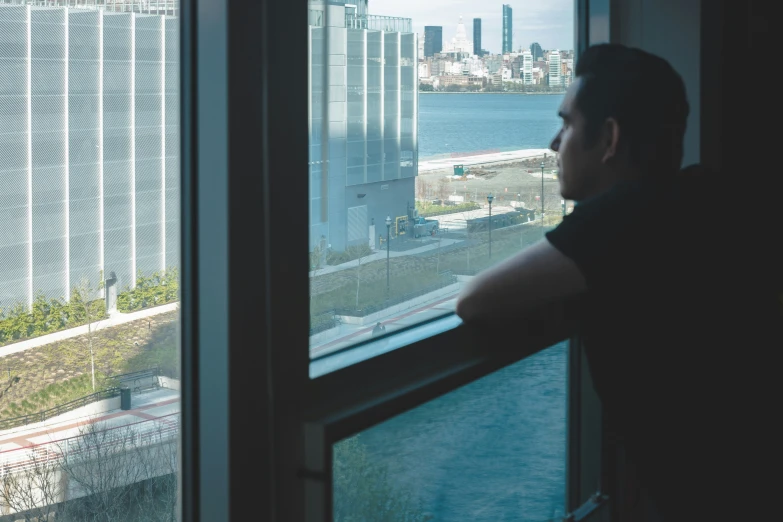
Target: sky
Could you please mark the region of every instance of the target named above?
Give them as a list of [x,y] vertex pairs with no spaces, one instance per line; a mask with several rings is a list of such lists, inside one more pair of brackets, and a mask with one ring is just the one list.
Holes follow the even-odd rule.
[[492,53],[501,53],[502,23],[502,6],[505,2],[512,7],[512,43],[515,51],[521,46],[528,49],[532,42],[538,42],[544,50],[556,49],[561,50],[572,50],[574,46],[574,0],[407,0],[369,0],[369,14],[412,18],[413,31],[423,35],[425,25],[442,26],[444,46],[454,37],[460,14],[467,31],[468,39],[472,40],[472,18],[482,18],[482,48]]

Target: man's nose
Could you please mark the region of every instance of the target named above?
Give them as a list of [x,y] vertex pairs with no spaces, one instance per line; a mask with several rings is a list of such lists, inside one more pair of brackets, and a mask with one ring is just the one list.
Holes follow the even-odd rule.
[[560,138],[560,134],[558,133],[554,138],[550,144],[550,149],[556,152],[560,151],[559,150]]

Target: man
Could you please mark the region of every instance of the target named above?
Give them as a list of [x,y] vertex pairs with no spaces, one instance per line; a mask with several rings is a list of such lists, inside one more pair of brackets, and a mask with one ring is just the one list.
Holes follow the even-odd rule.
[[372,337],[374,337],[382,335],[385,333],[385,327],[381,322],[377,322],[372,331]]
[[[736,200],[734,187],[713,186],[710,175],[697,167],[680,170],[689,107],[682,79],[663,58],[616,44],[590,47],[577,62],[576,77],[558,111],[563,124],[550,145],[558,153],[559,183],[563,198],[577,201],[573,212],[539,242],[474,279],[459,298],[456,312],[465,322],[482,328],[513,322],[528,338],[523,349],[534,351],[579,333],[583,339],[591,374],[611,430],[623,438],[627,454],[638,474],[638,493],[648,497],[647,520],[710,520],[706,513],[726,515],[732,506],[748,512],[762,500],[751,485],[761,478],[750,471],[764,453],[749,441],[764,434],[760,421],[772,413],[758,406],[774,393],[760,373],[770,366],[766,358],[778,321],[770,268],[779,269],[763,245],[749,240],[748,223],[720,210]],[[737,492],[740,485],[748,485],[749,499]]]

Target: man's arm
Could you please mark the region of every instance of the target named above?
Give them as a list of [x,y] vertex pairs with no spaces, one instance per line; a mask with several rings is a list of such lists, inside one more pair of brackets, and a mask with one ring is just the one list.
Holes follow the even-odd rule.
[[515,256],[476,276],[463,291],[458,299],[456,312],[467,324],[474,323],[486,326],[515,324],[521,335],[540,337],[551,343],[567,338],[574,333],[578,318],[578,303],[587,289],[585,278],[575,263],[544,239],[531,246]]

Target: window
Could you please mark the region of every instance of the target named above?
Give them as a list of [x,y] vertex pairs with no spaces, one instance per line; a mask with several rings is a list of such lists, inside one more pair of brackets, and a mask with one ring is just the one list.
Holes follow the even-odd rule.
[[[540,74],[525,81],[518,66],[507,81],[492,79],[497,64],[505,63],[501,47],[511,46],[511,9],[505,5],[495,21],[485,23],[486,34],[496,33],[498,45],[487,54],[475,57],[462,17],[453,18],[444,49],[447,65],[441,73],[419,79],[419,66],[432,60],[420,53],[424,13],[389,2],[376,2],[358,9],[338,3],[311,0],[308,28],[309,82],[312,102],[309,109],[311,202],[309,219],[310,283],[310,356],[316,358],[348,349],[439,315],[452,313],[461,286],[478,272],[536,242],[562,219],[569,205],[560,198],[555,153],[547,148],[560,124],[556,113],[566,86]],[[560,29],[541,30],[549,61],[573,58],[572,4],[568,3],[549,8]],[[442,2],[442,13],[449,13],[450,3]],[[512,96],[493,92],[502,90],[519,92]]]
[[333,456],[334,520],[429,520],[471,520],[476,521],[517,520],[544,521],[565,517],[566,407],[565,383],[567,347],[562,343],[335,444]]
[[38,520],[122,519],[127,520],[175,520],[178,504],[180,409],[179,280],[180,266],[180,17],[177,2],[58,2],[7,0],[0,5],[0,269],[0,364],[4,373],[0,405],[0,501],[3,514]]

